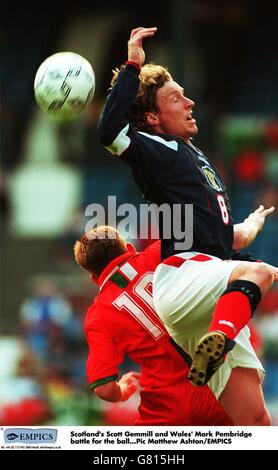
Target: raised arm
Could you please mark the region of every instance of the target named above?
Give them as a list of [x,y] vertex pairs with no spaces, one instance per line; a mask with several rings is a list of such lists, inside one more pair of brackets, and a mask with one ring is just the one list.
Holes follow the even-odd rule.
[[241,223],[234,225],[234,236],[233,249],[237,251],[248,247],[254,240],[259,232],[262,230],[267,216],[274,212],[275,208],[273,206],[267,209],[265,209],[263,205],[260,205],[258,209],[257,209],[252,213]]
[[145,58],[145,54],[142,46],[142,42],[145,38],[153,36],[156,32],[156,28],[139,28],[132,30],[128,44],[128,60],[125,67],[119,73],[116,82],[113,86],[110,94],[106,102],[98,124],[98,136],[101,143],[113,154],[120,155],[126,148],[128,140],[127,134],[129,130],[129,124],[127,114],[130,107],[136,98],[139,86],[139,75],[140,69],[144,62]]

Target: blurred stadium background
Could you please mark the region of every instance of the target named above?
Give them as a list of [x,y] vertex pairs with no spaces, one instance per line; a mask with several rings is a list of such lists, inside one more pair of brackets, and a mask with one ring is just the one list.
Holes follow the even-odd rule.
[[[41,5],[39,9],[26,8],[26,3],[2,2],[1,108],[1,306],[1,338],[0,343],[1,397],[0,420],[2,425],[28,425],[41,424],[74,425],[130,424],[136,409],[138,396],[124,404],[109,406],[94,397],[89,391],[85,375],[87,349],[83,335],[83,319],[87,308],[97,292],[73,261],[72,244],[83,232],[88,219],[84,215],[86,206],[94,201],[106,205],[108,195],[117,195],[117,201],[138,204],[142,201],[127,168],[106,155],[96,139],[96,123],[109,86],[112,68],[126,61],[126,43],[131,29],[139,25],[159,27],[156,39],[144,42],[148,60],[166,65],[196,103],[195,114],[200,129],[195,142],[218,166],[225,178],[231,198],[236,222],[240,221],[260,203],[276,206],[277,211],[268,221],[265,228],[249,251],[258,258],[278,266],[278,109],[277,12],[252,1],[162,0],[150,9],[149,2],[142,0],[138,3],[106,0],[102,3],[78,1],[73,7],[63,1]],[[33,94],[34,75],[41,62],[52,53],[64,50],[75,51],[88,59],[93,65],[96,75],[96,95],[87,112],[74,124],[54,125],[35,105]],[[266,368],[265,395],[274,423],[278,426],[278,290],[276,285],[261,304],[252,323],[254,344]],[[131,366],[127,358],[122,372]]]

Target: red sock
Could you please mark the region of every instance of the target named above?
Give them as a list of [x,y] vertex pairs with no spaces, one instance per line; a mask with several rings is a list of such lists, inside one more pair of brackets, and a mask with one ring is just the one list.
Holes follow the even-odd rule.
[[229,339],[234,339],[242,328],[250,321],[252,313],[250,303],[248,297],[240,292],[236,291],[225,294],[219,298],[212,319],[209,331],[215,331],[215,330],[223,332]]

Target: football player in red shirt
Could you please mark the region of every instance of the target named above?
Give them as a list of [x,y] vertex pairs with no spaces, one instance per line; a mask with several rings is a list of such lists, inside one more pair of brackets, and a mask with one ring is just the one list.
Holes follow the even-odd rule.
[[[94,229],[75,243],[74,252],[77,263],[89,272],[91,280],[98,284],[100,291],[87,312],[84,328],[89,348],[87,367],[87,376],[91,387],[99,398],[111,402],[125,401],[136,391],[139,379],[141,402],[139,408],[139,418],[134,424],[141,425],[234,425],[208,387],[196,388],[187,379],[190,358],[186,354],[172,339],[154,310],[152,294],[152,280],[154,271],[160,261],[160,241],[155,242],[141,252],[137,252],[133,246],[125,241],[113,227],[104,226]],[[141,369],[141,373],[129,372],[118,379],[118,367],[123,361],[126,353]]]

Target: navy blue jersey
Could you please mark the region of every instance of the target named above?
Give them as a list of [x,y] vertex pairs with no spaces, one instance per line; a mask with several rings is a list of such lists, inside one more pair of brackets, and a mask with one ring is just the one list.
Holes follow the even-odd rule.
[[[233,234],[233,223],[230,206],[225,186],[217,170],[200,150],[190,143],[186,143],[182,138],[164,134],[155,134],[139,131],[133,128],[128,119],[128,112],[136,97],[139,85],[138,69],[129,63],[119,74],[106,103],[99,121],[98,132],[100,141],[109,152],[119,157],[130,166],[134,179],[147,200],[160,206],[166,203],[172,208],[174,204],[193,204],[193,244],[190,250],[209,254],[225,259],[230,259],[232,254]],[[180,241],[172,227],[170,238],[163,233],[163,212],[160,212],[160,232],[162,252],[162,259],[183,250],[177,249],[177,245]],[[185,212],[181,209],[180,232],[184,234],[185,226]]]

